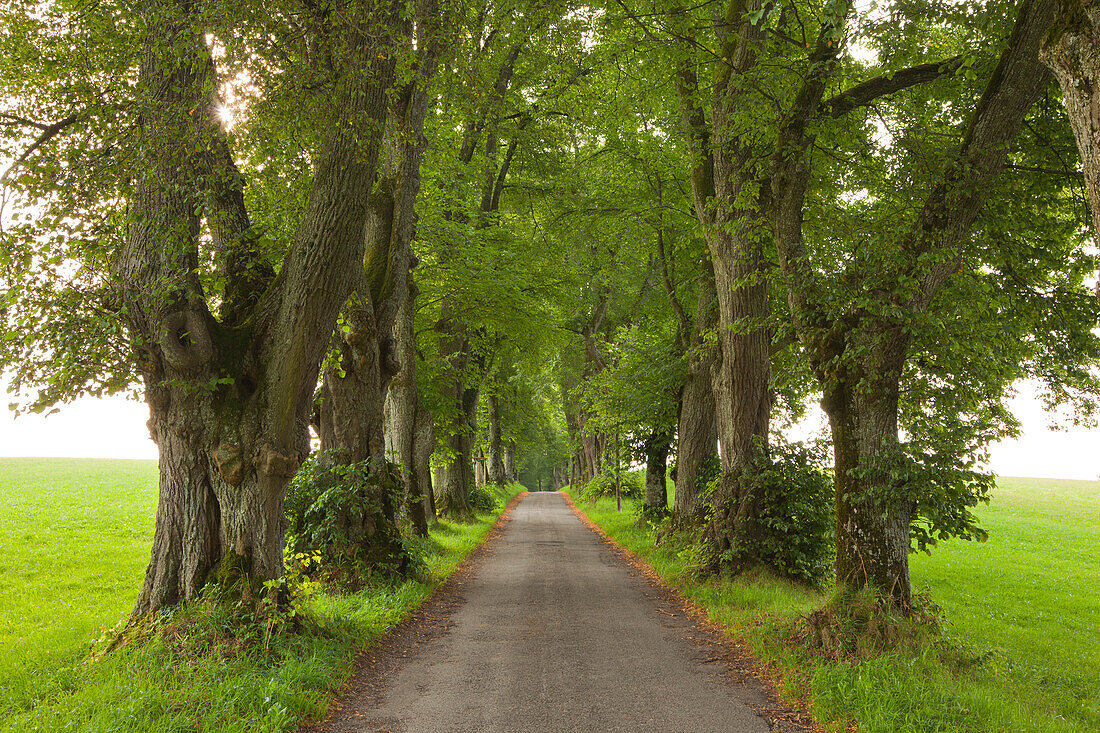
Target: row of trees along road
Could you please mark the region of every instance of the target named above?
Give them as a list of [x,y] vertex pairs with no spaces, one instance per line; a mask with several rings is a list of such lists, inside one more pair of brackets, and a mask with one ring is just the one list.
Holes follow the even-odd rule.
[[[869,9],[847,0],[684,4],[662,0],[461,3],[450,0],[231,3],[172,0],[86,6],[14,1],[1,9],[0,138],[4,163],[0,272],[3,366],[21,410],[42,411],[84,394],[141,393],[160,452],[160,498],[152,556],[134,616],[193,600],[219,567],[259,581],[282,576],[286,489],[310,449],[311,424],[330,464],[369,462],[386,492],[387,458],[401,465],[401,511],[421,534],[438,513],[469,517],[476,460],[495,484],[522,474],[531,484],[583,484],[634,456],[647,467],[644,516],[698,535],[710,570],[785,569],[773,551],[792,539],[776,515],[776,469],[793,449],[776,436],[819,398],[831,428],[837,583],[848,589],[870,588],[903,609],[910,603],[908,552],[950,537],[982,538],[972,510],[993,483],[981,467],[987,445],[1017,429],[1005,402],[1017,380],[1031,378],[1087,419],[1099,392],[1095,254],[1087,223],[1100,191],[1096,105],[1100,11],[1089,1],[892,2]],[[392,554],[402,549],[391,522],[359,532],[363,543]],[[673,455],[676,495],[670,512],[664,476]]]

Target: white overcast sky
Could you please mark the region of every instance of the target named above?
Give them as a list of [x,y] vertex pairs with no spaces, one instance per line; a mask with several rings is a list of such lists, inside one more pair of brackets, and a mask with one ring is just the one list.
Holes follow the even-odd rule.
[[[157,448],[149,438],[146,424],[148,413],[144,403],[118,398],[85,399],[61,408],[60,412],[50,416],[30,415],[15,419],[6,410],[0,413],[0,457],[62,457],[157,458]],[[1050,421],[1039,402],[1025,385],[1020,385],[1019,396],[1012,401],[1012,406],[1024,425],[1021,439],[1003,442],[992,448],[991,467],[998,475],[1096,480],[1100,475],[1100,429],[1066,429],[1052,432],[1048,427]],[[820,411],[816,410],[807,423],[825,424]]]

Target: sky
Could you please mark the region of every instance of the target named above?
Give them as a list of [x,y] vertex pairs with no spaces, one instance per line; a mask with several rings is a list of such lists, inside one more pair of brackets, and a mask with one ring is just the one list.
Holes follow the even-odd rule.
[[[156,459],[157,447],[150,439],[146,425],[148,414],[144,403],[116,397],[100,399],[82,399],[49,416],[31,415],[14,418],[5,411],[0,414],[0,457],[79,457]],[[1048,428],[1050,420],[1032,391],[1024,383],[1010,404],[1024,426],[1020,439],[998,443],[991,451],[991,468],[997,475],[1094,480],[1100,478],[1100,429],[1073,428],[1053,431]],[[808,433],[825,426],[824,415],[816,407],[798,431]]]

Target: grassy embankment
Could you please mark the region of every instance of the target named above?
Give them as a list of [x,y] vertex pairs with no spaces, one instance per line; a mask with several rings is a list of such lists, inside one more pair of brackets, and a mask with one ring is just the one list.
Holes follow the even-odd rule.
[[350,672],[353,654],[406,617],[484,538],[498,513],[481,515],[474,524],[441,523],[425,546],[431,580],[372,588],[348,596],[318,594],[309,600],[306,614],[314,631],[273,639],[265,651],[257,643],[245,654],[227,654],[216,649],[203,654],[187,653],[185,645],[161,641],[90,659],[89,646],[104,628],[117,624],[131,608],[141,584],[151,542],[157,495],[155,462],[139,461],[0,459],[0,731],[71,730],[104,733],[111,731],[291,731],[304,716],[322,716],[333,690]]
[[947,620],[941,642],[931,640],[914,650],[841,663],[830,662],[792,642],[789,630],[801,616],[823,604],[825,596],[775,580],[704,581],[691,577],[682,558],[669,548],[654,545],[654,532],[635,526],[632,505],[617,514],[613,500],[602,500],[594,506],[578,500],[578,506],[617,541],[649,562],[664,578],[702,606],[735,637],[747,642],[762,660],[776,664],[788,697],[801,697],[825,726],[838,731],[855,722],[864,733],[952,731],[1100,731],[1100,510],[1100,482],[1004,478],[991,505],[978,511],[991,539],[986,543],[949,542],[911,560],[914,585],[927,588]]

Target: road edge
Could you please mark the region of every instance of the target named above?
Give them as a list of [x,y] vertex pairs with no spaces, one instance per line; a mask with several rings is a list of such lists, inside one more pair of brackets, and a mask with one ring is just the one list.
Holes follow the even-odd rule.
[[775,733],[826,733],[826,729],[820,725],[803,705],[797,707],[782,697],[777,688],[774,665],[761,661],[749,647],[734,636],[734,630],[711,620],[705,607],[683,596],[681,592],[664,579],[647,561],[621,545],[587,515],[566,491],[559,491],[570,508],[580,521],[600,538],[616,556],[633,570],[649,585],[660,593],[665,601],[686,615],[705,639],[705,643],[719,653],[715,656],[724,663],[731,684],[744,683],[745,676],[759,685],[769,703],[766,707],[753,707]]
[[380,702],[388,687],[387,681],[391,674],[406,661],[416,648],[450,629],[450,618],[464,600],[456,596],[477,567],[492,551],[492,547],[512,518],[515,507],[532,492],[524,491],[515,495],[501,512],[483,539],[435,589],[399,623],[368,646],[358,651],[352,661],[353,671],[330,700],[325,718],[306,722],[299,726],[300,733],[338,733],[360,729],[363,717],[359,710],[370,709]]

